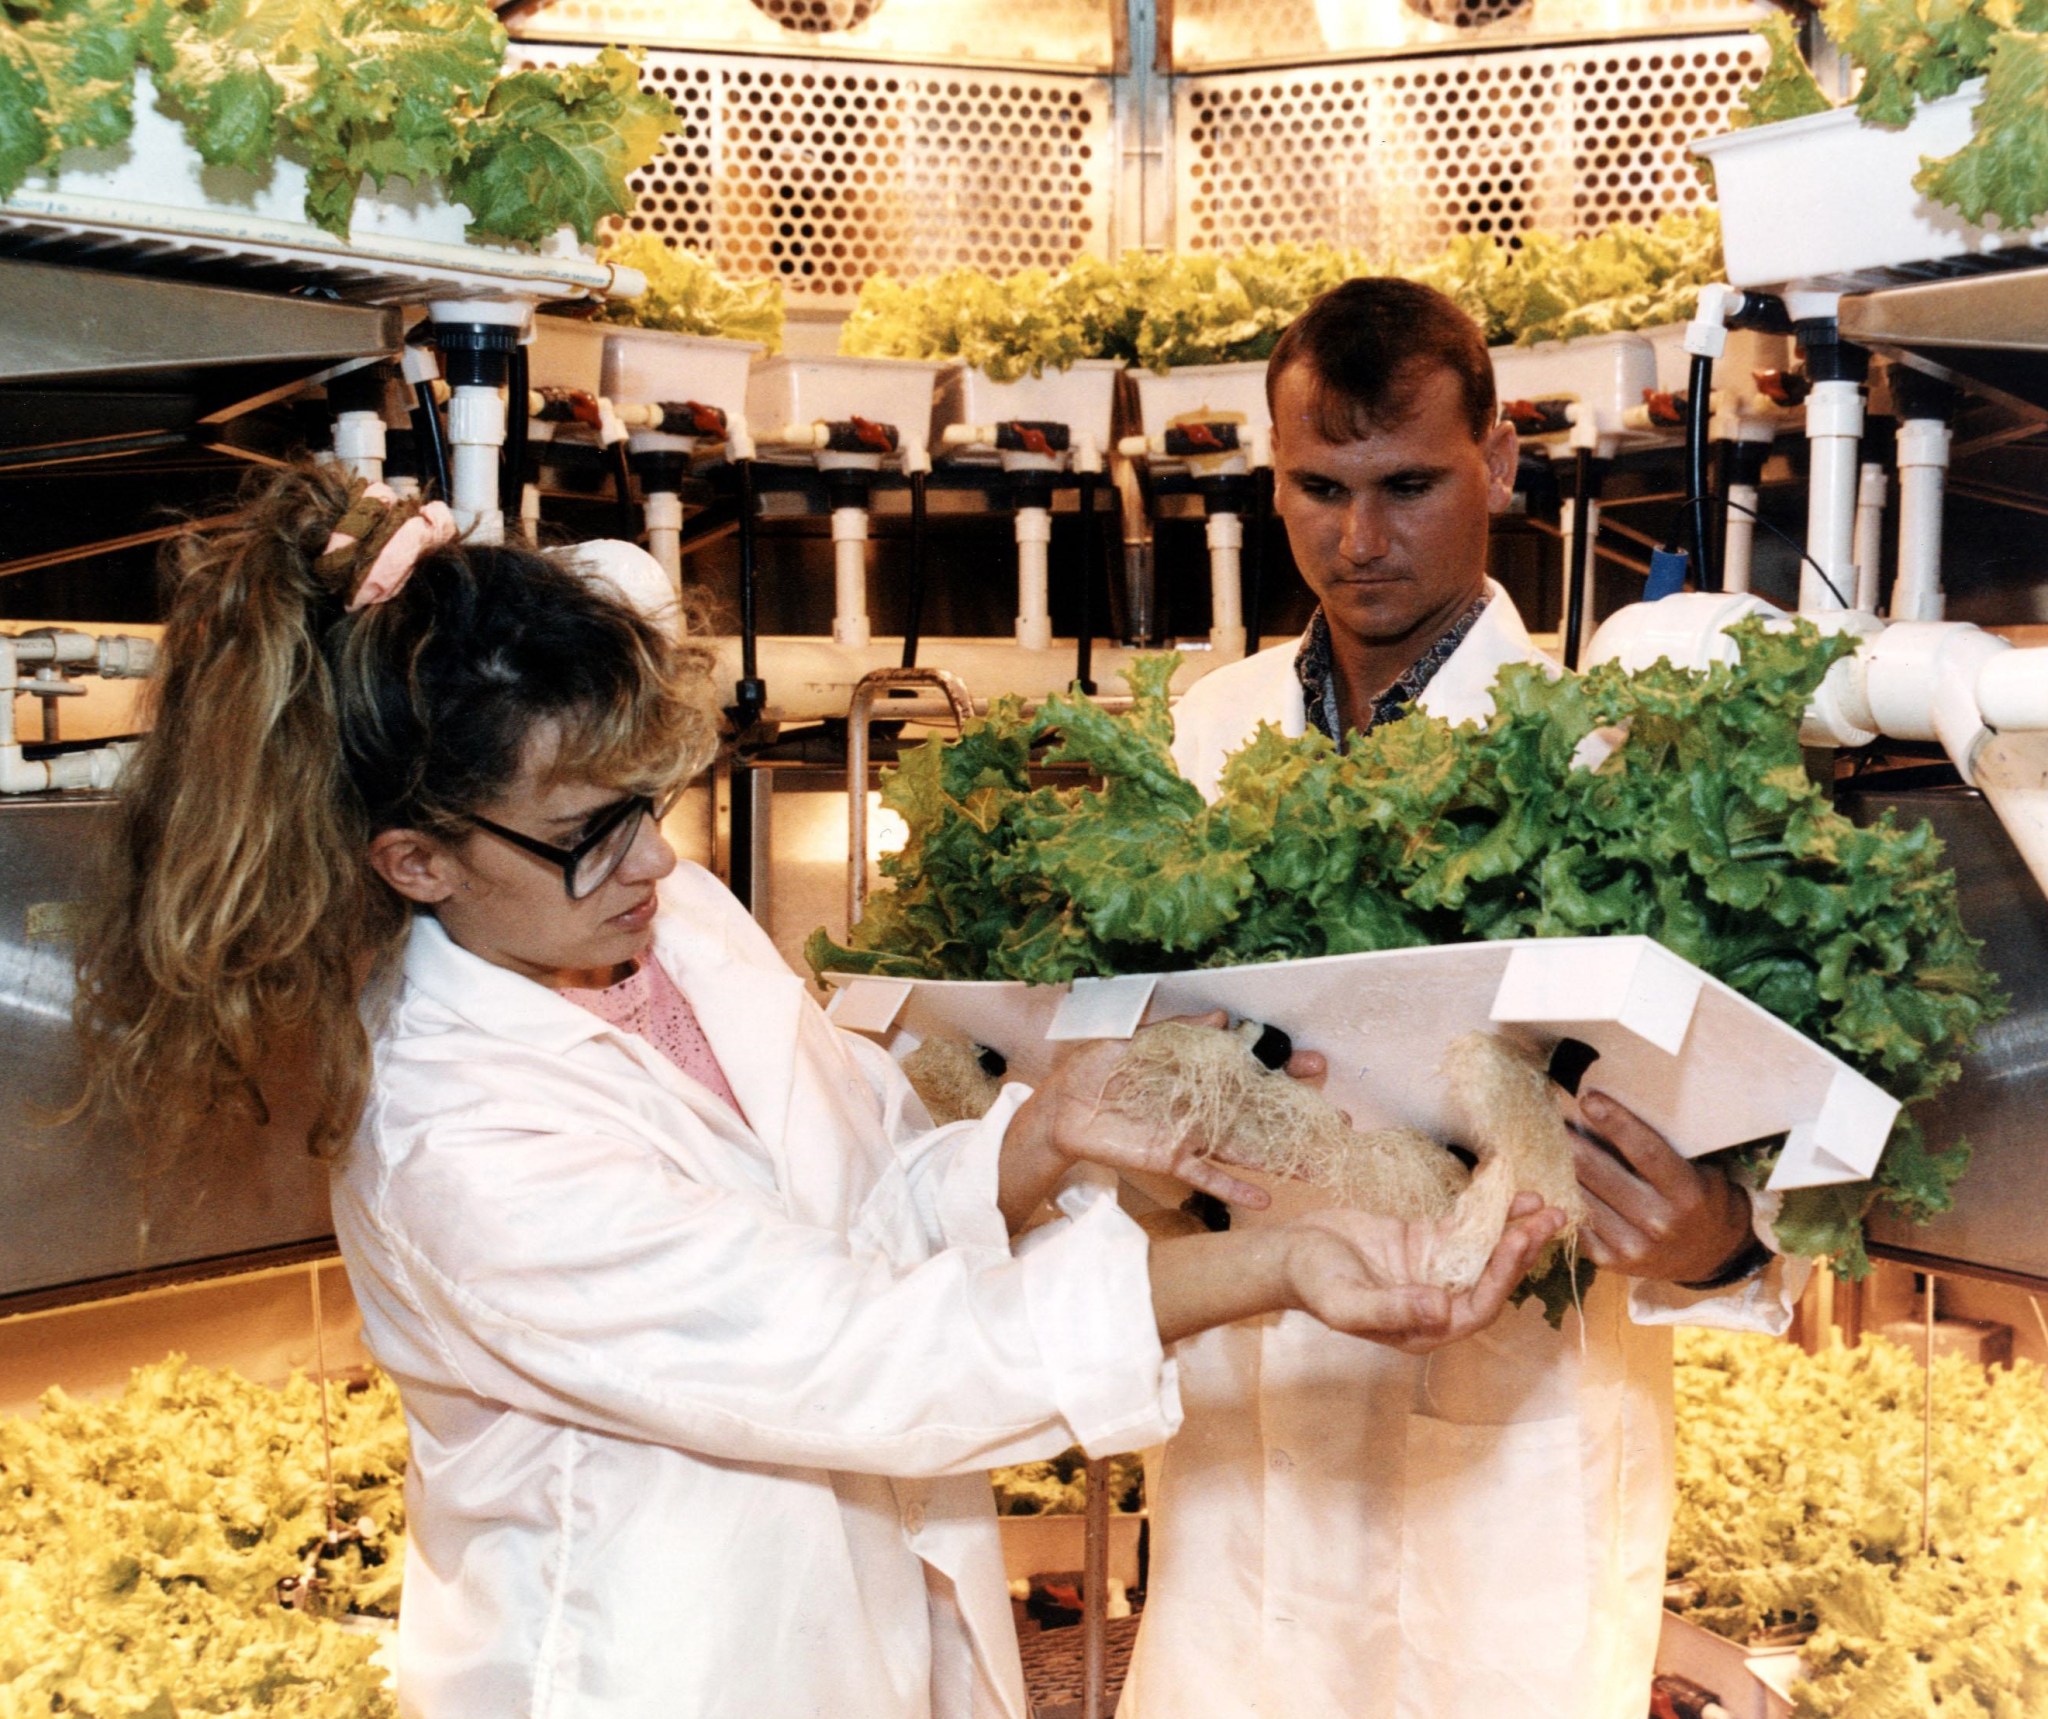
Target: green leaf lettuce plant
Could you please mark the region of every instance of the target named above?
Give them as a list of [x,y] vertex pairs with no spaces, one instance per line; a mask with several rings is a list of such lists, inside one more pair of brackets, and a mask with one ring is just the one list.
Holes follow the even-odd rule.
[[588,63],[502,75],[507,35],[485,0],[28,0],[0,0],[0,199],[12,195],[31,173],[57,167],[70,148],[117,146],[132,130],[137,69],[147,66],[162,102],[206,164],[262,173],[281,155],[307,167],[306,220],[346,239],[361,181],[440,181],[473,212],[470,236],[536,242],[566,225],[590,243],[601,220],[631,208],[626,176],[652,159],[678,122],[667,100],[641,90],[633,60],[610,48]]
[[[806,950],[815,970],[1059,984],[1083,976],[1217,966],[1470,940],[1625,934],[1651,936],[1817,1041],[1909,1105],[1954,1081],[1967,1043],[2002,1002],[1959,918],[1955,878],[1929,825],[1853,825],[1806,775],[1798,737],[1801,714],[1832,661],[1853,646],[1801,623],[1781,633],[1749,620],[1733,628],[1741,660],[1696,674],[1663,664],[1633,675],[1612,664],[1562,679],[1522,664],[1502,670],[1488,723],[1453,726],[1419,710],[1338,748],[1316,733],[1290,740],[1268,725],[1226,763],[1217,800],[1208,804],[1173,766],[1167,687],[1176,658],[1144,659],[1133,669],[1131,712],[1115,716],[1080,696],[1053,697],[1034,714],[1005,699],[956,739],[914,747],[884,779],[883,800],[908,823],[908,843],[883,863],[894,888],[875,896],[844,946],[817,932]],[[1872,1182],[1789,1194],[1779,1228],[1787,1246],[1863,1273],[1862,1213],[1878,1197],[1918,1219],[1946,1207],[1967,1151],[1929,1149],[1910,1110],[1903,1114]],[[1087,765],[1089,787],[1032,786],[1028,771],[1039,748],[1047,762]],[[1573,763],[1589,734],[1619,727],[1627,736],[1595,769]],[[1741,1151],[1737,1172],[1758,1185],[1770,1173],[1775,1147]]]

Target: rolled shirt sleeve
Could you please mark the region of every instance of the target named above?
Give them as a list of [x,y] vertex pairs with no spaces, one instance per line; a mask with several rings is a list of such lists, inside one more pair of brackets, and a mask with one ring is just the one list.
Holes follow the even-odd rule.
[[[859,1217],[850,1237],[785,1216],[770,1189],[758,1195],[696,1183],[650,1147],[592,1132],[573,1117],[525,1113],[438,1126],[392,1150],[374,1178],[345,1175],[337,1185],[336,1220],[417,1316],[391,1337],[415,1346],[414,1363],[482,1397],[533,1413],[729,1460],[927,1477],[1028,1459],[1072,1441],[1105,1452],[1163,1440],[1179,1425],[1178,1389],[1152,1320],[1144,1233],[1106,1202],[1020,1258],[992,1242],[947,1246],[906,1267],[863,1239]],[[965,1126],[947,1149],[932,1209],[960,1208],[959,1229],[986,1228],[966,1215],[969,1185],[988,1177],[986,1131]],[[918,1200],[891,1178],[870,1199]]]
[[1639,1325],[1690,1325],[1730,1331],[1783,1335],[1790,1326],[1796,1307],[1812,1275],[1813,1260],[1782,1253],[1773,1224],[1782,1203],[1782,1193],[1745,1188],[1751,1204],[1753,1234],[1771,1251],[1771,1261],[1761,1272],[1720,1290],[1690,1290],[1675,1284],[1638,1279],[1630,1288],[1629,1315]]

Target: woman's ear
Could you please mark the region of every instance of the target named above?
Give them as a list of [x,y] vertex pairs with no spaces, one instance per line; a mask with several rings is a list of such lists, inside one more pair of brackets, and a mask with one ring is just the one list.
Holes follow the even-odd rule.
[[445,844],[417,830],[400,828],[384,830],[372,838],[368,850],[369,863],[379,876],[402,897],[415,902],[430,905],[448,900],[460,886],[459,862]]

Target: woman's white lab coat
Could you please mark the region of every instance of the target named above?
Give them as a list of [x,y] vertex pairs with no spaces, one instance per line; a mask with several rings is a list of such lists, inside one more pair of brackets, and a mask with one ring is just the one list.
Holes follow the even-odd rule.
[[[1215,1330],[1178,1345],[1186,1424],[1148,1471],[1153,1545],[1148,1600],[1119,1719],[1642,1719],[1656,1647],[1672,1484],[1671,1323],[1782,1330],[1802,1275],[1779,1261],[1761,1278],[1711,1299],[1659,1285],[1602,1278],[1582,1311],[1553,1332],[1532,1303],[1424,1361],[1332,1332],[1290,1313]],[[1177,706],[1175,753],[1188,776],[1212,795],[1222,760],[1267,719],[1298,736],[1306,725],[1292,641],[1204,677]],[[1491,605],[1422,695],[1424,707],[1455,722],[1485,717],[1500,665],[1539,659],[1509,599],[1494,585]]]
[[995,1202],[997,1145],[1020,1088],[982,1122],[934,1131],[886,1053],[831,1026],[752,920],[709,874],[687,866],[664,884],[655,952],[691,1001],[745,1114],[744,1121],[648,1046],[541,986],[463,951],[426,915],[415,922],[361,1133],[335,1171],[335,1220],[373,1354],[399,1381],[411,1432],[410,1537],[399,1643],[401,1709],[420,1719],[969,1719],[1023,1719],[1024,1703],[986,1469],[1081,1442],[1098,1454],[1157,1442],[1178,1424],[1177,1386],[1152,1326],[1144,1235],[1106,1199],[1015,1259]]

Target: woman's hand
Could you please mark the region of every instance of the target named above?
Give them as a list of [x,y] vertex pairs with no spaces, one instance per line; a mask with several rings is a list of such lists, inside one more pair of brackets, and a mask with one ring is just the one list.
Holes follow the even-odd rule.
[[[1227,1202],[1260,1210],[1271,1202],[1265,1190],[1230,1173],[1211,1149],[1227,1146],[1190,1135],[1173,1135],[1160,1125],[1132,1117],[1105,1101],[1105,1090],[1127,1048],[1121,1041],[1095,1041],[1073,1047],[1059,1058],[1049,1076],[1012,1118],[1003,1146],[1000,1201],[1012,1231],[1024,1223],[1077,1161],[1090,1161],[1118,1170],[1167,1175]],[[1285,1071],[1296,1078],[1313,1079],[1323,1076],[1326,1065],[1320,1053],[1293,1055]],[[1182,1020],[1221,1030],[1229,1017],[1221,1010]]]
[[1497,1318],[1538,1252],[1563,1226],[1565,1217],[1530,1194],[1522,1194],[1480,1280],[1459,1295],[1422,1281],[1436,1226],[1339,1209],[1322,1210],[1284,1225],[1155,1242],[1149,1258],[1154,1310],[1162,1342],[1171,1343],[1206,1328],[1274,1311],[1302,1309],[1334,1329],[1419,1354],[1473,1334]]
[[1530,1193],[1520,1193],[1510,1208],[1509,1220],[1478,1282],[1458,1294],[1422,1282],[1439,1223],[1418,1220],[1404,1221],[1335,1207],[1306,1215],[1285,1231],[1296,1238],[1289,1258],[1289,1279],[1299,1306],[1333,1328],[1419,1354],[1474,1334],[1494,1322],[1544,1246],[1562,1230],[1566,1217]]

